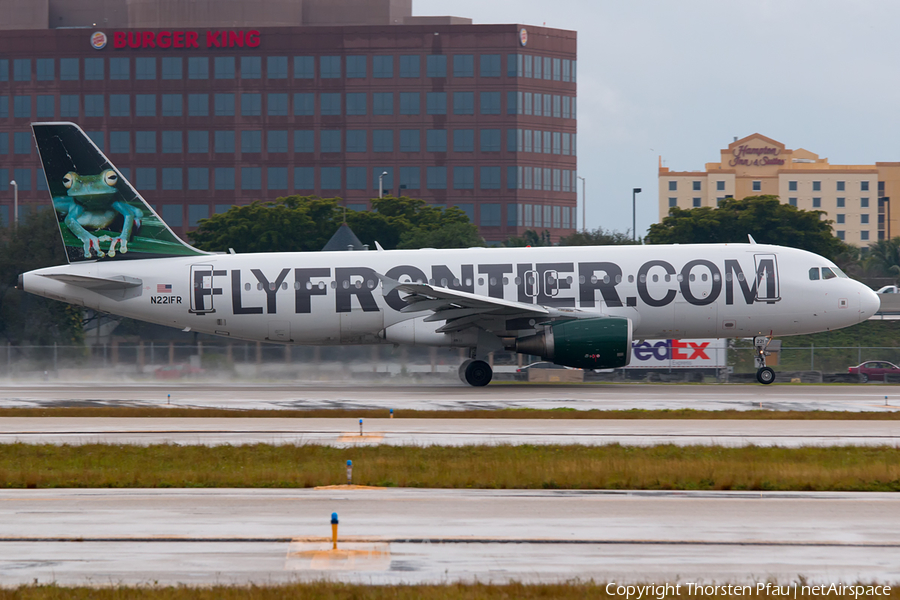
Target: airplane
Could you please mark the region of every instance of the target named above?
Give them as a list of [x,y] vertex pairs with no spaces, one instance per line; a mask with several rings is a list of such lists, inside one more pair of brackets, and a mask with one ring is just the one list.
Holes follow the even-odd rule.
[[487,354],[505,350],[529,354],[566,366],[588,369],[620,368],[630,364],[633,341],[649,338],[754,338],[758,382],[771,384],[776,372],[765,364],[772,337],[834,330],[864,321],[880,310],[880,299],[870,288],[847,277],[833,262],[804,250],[754,243],[621,246],[388,250],[301,253],[210,253],[194,248],[179,238],[76,123],[50,122],[31,124],[69,263],[20,274],[18,287],[27,292],[106,313],[234,339],[308,345],[349,344],[403,344],[467,348],[469,357],[459,368],[460,379],[473,386],[486,386],[493,377]]

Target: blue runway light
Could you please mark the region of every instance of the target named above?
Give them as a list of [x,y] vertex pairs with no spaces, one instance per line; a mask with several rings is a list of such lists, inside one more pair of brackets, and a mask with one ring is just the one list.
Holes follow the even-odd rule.
[[336,525],[339,523],[338,518],[338,514],[334,511],[331,516],[331,524]]

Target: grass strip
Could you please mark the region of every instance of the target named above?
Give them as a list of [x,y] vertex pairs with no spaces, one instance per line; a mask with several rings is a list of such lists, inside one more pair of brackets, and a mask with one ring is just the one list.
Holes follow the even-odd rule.
[[892,447],[726,447],[661,445],[651,447],[611,446],[513,446],[413,447],[374,446],[345,449],[313,445],[179,446],[87,445],[71,446],[16,444],[0,445],[0,488],[304,488],[345,483],[345,462],[353,459],[353,483],[367,486],[429,488],[531,489],[742,490],[793,491],[900,491],[900,450]]
[[[622,420],[651,419],[677,420],[682,419],[723,420],[817,420],[900,421],[900,410],[858,412],[844,411],[829,411],[717,410],[674,409],[582,410],[571,408],[541,409],[509,408],[490,410],[394,410],[394,418],[423,419],[614,419]],[[145,406],[96,406],[81,407],[0,408],[0,417],[93,417],[216,418],[390,418],[389,409],[249,409],[181,408]]]
[[[383,586],[324,582],[282,585],[252,586],[171,587],[153,586],[95,588],[91,587],[63,587],[52,585],[36,585],[0,590],[0,600],[52,600],[63,599],[120,600],[125,598],[147,600],[278,600],[300,598],[307,600],[541,600],[550,598],[562,600],[582,600],[586,598],[625,600],[625,592],[615,595],[615,586],[607,593],[607,583],[582,582],[553,584],[529,584],[515,583],[491,585],[485,584],[407,585]],[[739,594],[729,594],[727,584],[703,584],[703,591],[699,593],[682,581],[677,594],[671,592],[665,596],[671,598],[746,597],[771,598],[794,597],[793,584],[767,588],[757,589],[758,584],[748,584],[750,589],[742,587]],[[797,598],[827,597],[821,593],[814,594],[800,582]],[[889,593],[876,597],[886,600],[900,599],[900,588],[892,586]],[[855,598],[849,592],[838,596],[832,591],[830,598]],[[643,598],[661,598],[663,591],[653,595],[645,590]],[[879,587],[880,594],[885,588]]]

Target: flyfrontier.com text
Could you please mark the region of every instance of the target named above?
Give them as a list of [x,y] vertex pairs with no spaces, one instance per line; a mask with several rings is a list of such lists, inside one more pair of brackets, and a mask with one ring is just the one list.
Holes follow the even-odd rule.
[[790,598],[828,596],[857,598],[864,597],[887,596],[891,594],[891,586],[869,585],[848,585],[844,584],[804,585],[797,584],[781,585],[770,583],[759,583],[752,585],[724,585],[688,583],[684,584],[663,584],[623,585],[613,582],[608,584],[605,589],[606,593],[612,596],[620,596],[628,600],[662,600],[668,597],[685,595],[692,596],[716,596],[720,595],[739,596],[776,596]]

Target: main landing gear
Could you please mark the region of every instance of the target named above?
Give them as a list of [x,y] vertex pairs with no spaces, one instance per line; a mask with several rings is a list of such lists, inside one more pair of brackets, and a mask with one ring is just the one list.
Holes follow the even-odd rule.
[[459,376],[462,381],[472,386],[479,387],[488,385],[492,379],[492,369],[486,361],[469,359],[461,364],[459,368]]
[[757,368],[757,379],[759,383],[767,385],[773,383],[775,379],[775,371],[770,367],[766,367],[766,357],[769,353],[767,351],[770,339],[763,336],[756,336],[753,340],[756,353],[755,360],[755,365]]

